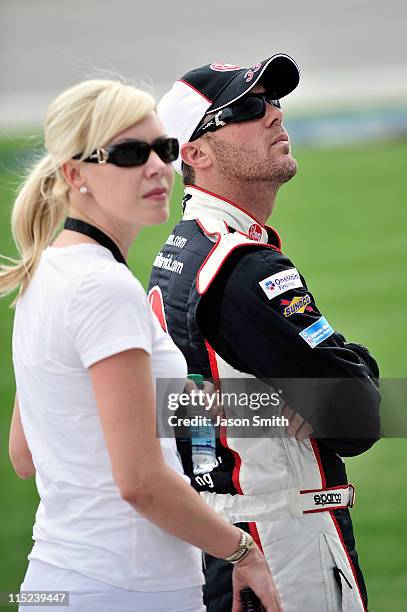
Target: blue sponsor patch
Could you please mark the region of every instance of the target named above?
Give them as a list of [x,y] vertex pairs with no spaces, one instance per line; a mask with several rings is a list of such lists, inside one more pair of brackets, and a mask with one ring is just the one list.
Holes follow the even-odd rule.
[[324,317],[322,317],[311,325],[301,331],[299,335],[307,342],[311,348],[314,348],[333,334],[334,330]]

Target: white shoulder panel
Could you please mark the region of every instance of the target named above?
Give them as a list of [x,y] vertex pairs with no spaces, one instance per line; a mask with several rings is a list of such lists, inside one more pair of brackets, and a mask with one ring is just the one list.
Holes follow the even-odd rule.
[[200,294],[205,293],[208,288],[223,264],[232,251],[243,246],[263,246],[267,248],[269,245],[262,245],[239,232],[229,233],[225,222],[213,219],[202,221],[197,219],[197,222],[208,237],[212,240],[216,240],[215,244],[198,272],[197,279],[197,289]]

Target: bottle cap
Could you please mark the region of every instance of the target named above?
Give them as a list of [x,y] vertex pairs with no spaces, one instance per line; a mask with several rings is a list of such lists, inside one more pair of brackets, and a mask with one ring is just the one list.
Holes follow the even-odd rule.
[[194,382],[198,385],[203,385],[204,381],[204,377],[202,376],[204,375],[191,373],[192,374],[188,374],[187,377],[188,379],[193,381]]
[[240,591],[240,598],[242,606],[242,610],[249,612],[257,612],[261,610],[261,604],[260,600],[256,594],[250,588],[246,588]]

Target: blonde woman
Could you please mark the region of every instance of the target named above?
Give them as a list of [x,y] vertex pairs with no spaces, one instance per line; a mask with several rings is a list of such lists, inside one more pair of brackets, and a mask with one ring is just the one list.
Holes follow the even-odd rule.
[[[0,269],[0,293],[4,295],[19,288],[13,332],[13,358],[16,382],[16,397],[10,433],[10,457],[17,474],[23,478],[35,475],[40,499],[33,532],[34,543],[22,591],[70,591],[70,611],[79,612],[203,611],[201,559],[199,548],[216,557],[237,561],[234,571],[235,591],[234,611],[240,610],[239,590],[248,585],[259,594],[267,611],[281,611],[279,597],[262,555],[248,536],[209,509],[183,475],[174,440],[158,440],[155,434],[155,382],[157,378],[185,379],[187,370],[183,356],[153,318],[141,285],[126,266],[127,251],[143,227],[166,221],[173,178],[171,163],[178,155],[178,141],[166,136],[155,112],[155,102],[149,94],[117,81],[87,80],[67,90],[51,104],[45,123],[46,154],[28,176],[16,200],[12,217],[12,231],[22,259]],[[63,231],[55,235],[68,214]]]

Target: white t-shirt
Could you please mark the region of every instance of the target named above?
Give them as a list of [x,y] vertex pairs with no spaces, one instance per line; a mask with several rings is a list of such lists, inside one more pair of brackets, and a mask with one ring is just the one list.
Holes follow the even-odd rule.
[[[150,354],[154,378],[183,379],[187,372],[185,360],[168,335],[164,333],[150,309],[142,286],[125,265],[117,262],[107,248],[88,243],[63,247],[50,247],[46,249],[24,295],[17,303],[13,335],[13,357],[22,423],[36,469],[36,482],[40,498],[33,533],[34,545],[29,557],[76,571],[106,583],[131,590],[148,591],[175,590],[202,584],[201,555],[198,549],[160,529],[141,516],[121,496],[112,475],[111,464],[102,431],[88,368],[99,360],[131,348],[142,348]],[[183,473],[174,438],[160,440],[165,461],[179,474]]]

